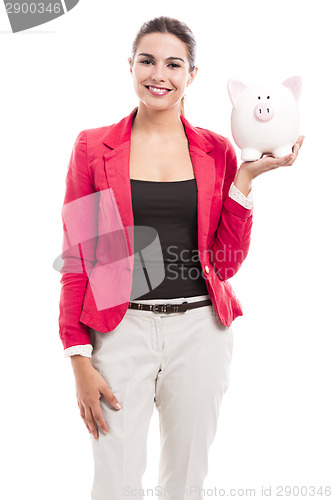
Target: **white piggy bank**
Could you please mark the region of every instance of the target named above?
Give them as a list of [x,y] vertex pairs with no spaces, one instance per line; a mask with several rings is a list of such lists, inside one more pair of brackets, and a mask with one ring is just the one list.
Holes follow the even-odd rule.
[[300,76],[293,76],[280,84],[274,83],[260,83],[252,85],[248,85],[236,79],[228,79],[228,91],[233,107],[231,117],[231,128],[234,141],[241,150],[241,160],[246,161],[254,161],[260,158],[264,154],[271,154],[277,158],[290,154],[299,134],[299,117],[297,104],[300,94],[302,82]]

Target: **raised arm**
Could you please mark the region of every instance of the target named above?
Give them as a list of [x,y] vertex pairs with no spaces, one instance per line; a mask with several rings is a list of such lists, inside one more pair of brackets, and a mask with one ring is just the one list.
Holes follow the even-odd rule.
[[228,141],[228,148],[226,151],[226,170],[223,187],[223,203],[221,216],[215,239],[210,249],[210,256],[212,264],[218,276],[221,280],[225,280],[235,275],[248,253],[250,242],[250,235],[252,227],[253,211],[253,204],[250,209],[238,202],[234,198],[230,196],[232,184],[247,197],[251,190],[251,177],[248,176],[246,170],[239,172],[237,169],[237,160],[236,153],[230,141]]
[[228,141],[228,148],[226,152],[226,171],[223,188],[223,206],[219,225],[215,239],[211,247],[211,255],[212,263],[220,279],[225,280],[235,275],[248,254],[250,243],[250,237],[253,219],[253,205],[249,204],[247,209],[245,204],[237,203],[236,196],[229,196],[233,193],[230,187],[233,184],[246,198],[252,190],[252,180],[263,173],[277,168],[291,166],[297,158],[300,148],[304,140],[304,136],[300,136],[293,147],[293,153],[280,158],[275,158],[271,155],[267,155],[256,161],[250,162],[243,162],[238,169],[236,153],[230,141]]

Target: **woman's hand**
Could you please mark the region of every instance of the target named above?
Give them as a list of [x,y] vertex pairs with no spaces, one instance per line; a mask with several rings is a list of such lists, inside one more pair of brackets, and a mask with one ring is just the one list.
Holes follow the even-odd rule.
[[298,140],[293,147],[293,153],[292,153],[280,158],[274,158],[273,155],[266,155],[264,158],[264,155],[258,160],[250,162],[243,162],[240,167],[245,170],[252,179],[265,172],[274,169],[278,168],[282,166],[291,166],[297,158],[299,150],[302,145],[305,136],[299,136]]
[[99,400],[102,394],[112,406],[117,410],[122,407],[116,405],[119,404],[117,399],[104,379],[98,371],[94,367],[89,358],[76,355],[71,357],[76,383],[76,395],[81,416],[89,432],[97,439],[98,437],[98,431],[97,424],[107,435],[108,427],[102,415]]
[[259,175],[267,171],[283,166],[291,166],[296,159],[300,148],[304,140],[304,136],[300,136],[293,147],[293,153],[280,158],[274,158],[273,155],[267,155],[255,161],[242,163],[236,172],[234,183],[235,187],[247,197],[252,188],[252,180]]

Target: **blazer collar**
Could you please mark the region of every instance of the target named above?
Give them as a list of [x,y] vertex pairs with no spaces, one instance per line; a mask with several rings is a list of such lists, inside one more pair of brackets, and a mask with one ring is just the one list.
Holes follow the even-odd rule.
[[[103,144],[112,149],[116,149],[117,147],[130,140],[132,123],[139,107],[135,107],[130,114],[117,123],[113,125],[107,137],[104,141]],[[183,115],[179,115],[184,126],[188,141],[190,145],[196,147],[206,153],[210,152],[213,148],[213,146],[198,129],[191,125]]]

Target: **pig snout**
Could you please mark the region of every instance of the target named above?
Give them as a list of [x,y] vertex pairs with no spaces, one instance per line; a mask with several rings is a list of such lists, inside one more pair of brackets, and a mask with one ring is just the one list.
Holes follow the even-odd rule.
[[255,107],[254,113],[256,118],[261,121],[266,121],[271,120],[274,115],[274,110],[271,104],[271,103],[266,102],[262,102]]

